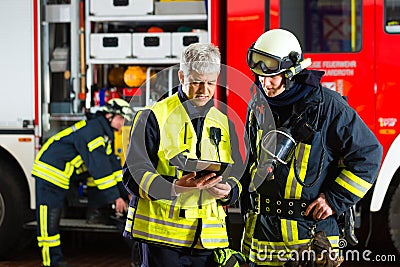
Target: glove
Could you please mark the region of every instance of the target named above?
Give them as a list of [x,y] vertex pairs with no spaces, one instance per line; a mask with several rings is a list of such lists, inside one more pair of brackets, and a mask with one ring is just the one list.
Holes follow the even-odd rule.
[[285,263],[284,267],[336,267],[340,266],[343,261],[343,258],[339,258],[333,259],[332,255],[328,255],[332,250],[331,244],[326,235],[324,231],[319,231],[314,234],[309,244],[305,247],[300,248],[297,253],[294,260],[289,261]]
[[214,252],[214,261],[216,262],[218,267],[239,267],[246,262],[245,260],[245,256],[241,253],[232,249],[228,248],[222,248],[220,249],[215,249]]

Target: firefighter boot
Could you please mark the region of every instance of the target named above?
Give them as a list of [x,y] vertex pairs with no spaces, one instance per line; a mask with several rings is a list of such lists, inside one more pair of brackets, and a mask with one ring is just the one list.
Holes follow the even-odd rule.
[[111,224],[110,215],[109,209],[108,208],[100,207],[102,208],[92,207],[88,207],[86,216],[88,225],[89,224]]

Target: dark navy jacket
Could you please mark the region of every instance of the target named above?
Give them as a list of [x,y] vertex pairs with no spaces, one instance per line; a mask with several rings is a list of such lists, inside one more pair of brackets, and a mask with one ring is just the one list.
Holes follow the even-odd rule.
[[[271,181],[265,181],[256,191],[262,195],[278,198],[291,198],[295,196],[294,189],[301,190],[300,198],[311,202],[317,198],[320,193],[325,193],[326,199],[338,216],[362,198],[375,181],[379,170],[382,156],[382,147],[375,136],[359,116],[337,92],[325,88],[319,85],[323,72],[305,70],[299,74],[295,76],[294,85],[309,92],[293,104],[286,106],[283,102],[280,106],[270,105],[276,128],[286,124],[290,127],[294,117],[301,115],[306,118],[315,131],[314,136],[309,140],[302,141],[296,140],[298,144],[295,155],[296,159],[295,163],[299,172],[303,172],[304,183],[308,185],[315,181],[314,186],[308,187],[301,186],[289,171],[293,164],[293,160],[287,165],[282,164],[277,167],[274,172],[275,179]],[[246,131],[251,140],[252,146],[248,154],[249,161],[248,170],[257,158],[257,146],[255,137],[258,126],[254,123],[251,127],[247,121]],[[242,179],[243,187],[243,195],[242,207],[244,213],[249,207],[248,199],[245,195],[249,185],[250,175],[247,171],[246,179]],[[249,104],[248,117],[251,107],[257,99],[253,98],[253,102]],[[265,95],[257,95],[265,100]],[[306,155],[308,160],[303,160]]]
[[[121,166],[120,162],[112,151],[114,136],[113,130],[106,119],[102,114],[98,114],[93,119],[79,122],[72,126],[54,135],[44,144],[35,161],[32,174],[36,179],[43,179],[56,185],[64,189],[68,189],[69,185],[69,180],[78,174],[82,177],[92,176],[95,181],[103,178],[112,176],[121,171]],[[108,181],[99,191],[101,198],[105,203],[111,203],[116,199],[121,196],[127,197],[127,193],[121,182],[114,181],[108,184]],[[54,175],[54,173],[63,173],[64,177]]]

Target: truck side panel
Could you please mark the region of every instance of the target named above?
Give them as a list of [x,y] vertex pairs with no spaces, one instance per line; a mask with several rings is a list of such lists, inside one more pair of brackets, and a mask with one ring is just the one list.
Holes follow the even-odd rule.
[[376,34],[376,113],[377,129],[376,134],[384,148],[385,156],[376,183],[371,201],[370,211],[379,211],[385,199],[392,196],[387,196],[388,188],[392,181],[394,176],[400,165],[399,155],[400,143],[400,138],[399,134],[400,128],[400,111],[398,105],[398,98],[400,87],[400,77],[398,73],[398,67],[400,60],[400,55],[397,51],[400,40],[400,3],[394,0],[390,1],[380,0],[376,2],[375,10],[376,18],[375,22]]
[[33,6],[36,1],[26,0],[21,0],[17,1],[11,0],[2,0],[0,3],[0,68],[0,79],[2,83],[0,87],[0,93],[3,99],[0,110],[0,128],[22,128],[24,119],[30,122],[34,119],[34,93],[35,89],[34,82],[34,37]]

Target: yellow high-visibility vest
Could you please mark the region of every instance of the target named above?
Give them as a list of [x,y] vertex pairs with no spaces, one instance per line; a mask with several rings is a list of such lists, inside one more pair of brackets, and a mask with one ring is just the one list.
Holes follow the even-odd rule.
[[[195,248],[209,248],[225,247],[229,246],[225,220],[226,215],[221,204],[206,191],[193,190],[193,191],[181,194],[173,200],[162,199],[158,200],[152,200],[140,197],[135,211],[132,232],[132,237],[172,246],[191,247],[193,243]],[[170,165],[169,160],[178,154],[183,152],[189,158],[197,159],[196,148],[198,137],[189,117],[181,103],[177,94],[155,104],[151,109],[154,113],[160,129],[160,142],[158,154],[159,160],[157,167],[157,174],[146,172],[141,180],[149,186],[154,177],[158,175],[175,176],[177,172],[176,168]],[[221,129],[221,141],[219,147],[220,161],[232,163],[228,117],[212,106],[205,118],[200,143],[201,159],[219,161],[217,149],[210,139],[210,127],[217,127]],[[201,220],[201,232],[198,240],[194,240],[197,227]]]

